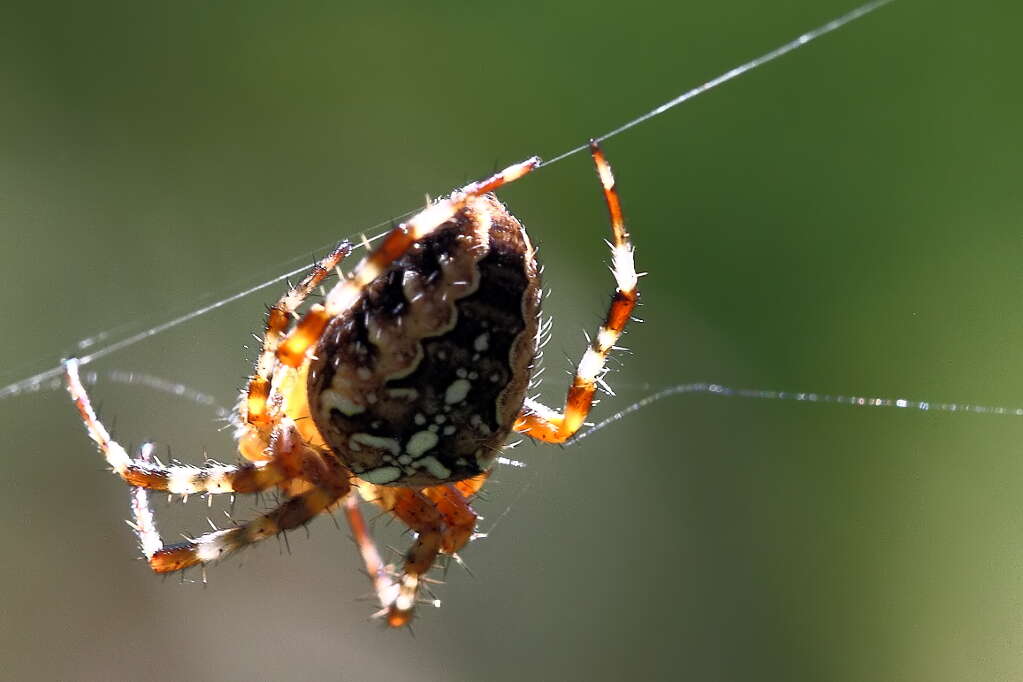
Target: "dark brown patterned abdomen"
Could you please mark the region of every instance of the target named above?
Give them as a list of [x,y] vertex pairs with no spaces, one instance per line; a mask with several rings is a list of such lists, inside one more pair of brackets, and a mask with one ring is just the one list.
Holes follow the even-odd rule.
[[495,198],[487,196],[474,201],[464,213],[424,240],[370,285],[350,312],[332,320],[317,351],[308,383],[311,412],[323,437],[357,476],[376,484],[428,486],[473,477],[490,468],[523,403],[535,347],[540,284],[533,252],[521,225]]

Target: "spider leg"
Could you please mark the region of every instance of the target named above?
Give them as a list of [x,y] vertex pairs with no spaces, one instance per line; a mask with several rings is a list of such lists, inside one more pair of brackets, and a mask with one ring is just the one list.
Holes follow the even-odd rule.
[[[161,549],[163,544],[156,525],[155,518],[149,505],[148,492],[144,487],[133,487],[131,492],[130,503],[132,519],[128,523],[134,530],[137,536],[142,554],[149,560],[155,552]],[[153,448],[152,444],[148,443],[140,448],[139,459],[147,463],[152,462],[151,452]]]
[[[140,544],[152,570],[158,573],[167,573],[218,560],[249,545],[304,525],[329,508],[351,490],[350,475],[333,457],[307,457],[302,477],[314,486],[298,495],[290,497],[270,512],[232,528],[216,530],[185,542],[165,546],[158,534],[144,490],[136,488],[133,492],[132,507],[135,529],[139,536]],[[315,451],[307,448],[309,453],[316,455]]]
[[371,580],[378,600],[384,613],[397,598],[398,586],[392,580],[373,539],[359,505],[359,496],[352,494],[344,498],[343,503],[345,515],[351,529],[353,538],[359,550],[366,568],[367,574]]
[[[218,559],[245,546],[305,524],[350,491],[350,473],[332,456],[324,457],[305,444],[292,421],[284,418],[275,430],[270,442],[271,461],[263,463],[249,463],[234,467],[221,466],[205,468],[154,465],[150,454],[152,445],[144,445],[138,459],[131,459],[123,447],[111,438],[105,427],[97,418],[79,377],[77,360],[65,361],[65,373],[69,390],[90,436],[94,440],[114,471],[133,486],[131,499],[132,517],[130,524],[137,533],[142,551],[154,571],[160,573],[171,572]],[[217,530],[186,542],[164,546],[148,503],[147,488],[185,494],[196,492],[254,492],[297,479],[305,480],[314,487],[299,495],[291,497],[273,511],[254,520],[230,529]]]
[[265,429],[272,421],[267,409],[267,402],[270,394],[271,378],[274,368],[277,349],[293,314],[310,293],[327,277],[352,250],[351,244],[346,241],[340,243],[325,257],[314,266],[304,279],[287,292],[268,310],[265,332],[261,350],[253,375],[249,380],[244,402],[245,422]]
[[294,368],[301,365],[309,349],[317,342],[330,319],[346,311],[357,301],[364,287],[385,271],[389,265],[406,253],[413,244],[425,237],[457,215],[471,198],[491,192],[505,184],[515,181],[538,167],[541,162],[537,156],[511,166],[485,180],[472,183],[454,192],[448,197],[432,204],[389,232],[378,247],[370,253],[358,264],[349,277],[340,282],[329,292],[325,305],[314,305],[292,330],[277,349],[277,358],[284,365]]
[[432,568],[437,557],[442,548],[444,524],[442,515],[435,504],[419,491],[400,487],[396,492],[394,503],[391,511],[409,527],[418,536],[406,555],[405,562],[399,581],[397,597],[389,606],[387,620],[389,627],[399,627],[405,625],[411,620],[421,579]]
[[452,484],[466,499],[471,499],[481,490],[492,472],[491,470],[470,478],[459,481]]
[[441,552],[448,554],[455,554],[467,544],[476,528],[477,516],[470,506],[467,499],[455,484],[446,484],[423,489],[423,494],[433,502],[442,516],[444,523]]
[[[445,515],[438,507],[436,503],[419,490],[399,487],[378,486],[355,479],[361,495],[398,518],[416,534],[416,540],[405,556],[405,563],[397,585],[385,586],[384,590],[379,589],[380,581],[374,580],[379,598],[386,611],[387,624],[392,627],[401,627],[411,621],[422,577],[432,568],[439,553],[444,549],[446,532]],[[360,549],[373,543],[367,532],[358,530],[353,526]],[[367,563],[372,578],[375,568]]]
[[[403,625],[411,618],[411,606],[399,609],[397,602],[400,595],[404,593],[403,603],[414,605],[420,573],[416,574],[414,586],[411,578],[403,576],[401,587],[392,580],[381,558],[359,506],[358,495],[349,495],[343,502],[346,516],[380,604],[382,608],[381,615],[388,615],[388,625],[395,627]],[[466,496],[476,491],[485,479],[486,475],[479,477],[479,482],[464,487],[462,482],[424,489],[422,493],[435,506],[442,522],[439,552],[454,554],[470,540],[475,529],[477,517],[468,504]],[[358,482],[361,493],[376,504],[406,520],[409,515],[410,503],[401,501],[412,491]],[[428,525],[437,520],[430,517]],[[432,565],[432,557],[426,567]]]
[[304,449],[296,447],[297,434],[292,423],[284,422],[276,431],[270,447],[275,456],[267,462],[249,462],[239,465],[215,465],[200,468],[186,465],[164,465],[155,463],[148,456],[133,460],[121,444],[111,438],[107,430],[97,417],[84,387],[80,380],[77,360],[71,359],[64,362],[65,376],[68,389],[91,439],[95,442],[113,471],[133,487],[164,491],[174,494],[187,495],[201,493],[253,493],[271,488],[299,475],[303,466],[302,458],[307,456]]
[[150,566],[155,573],[175,572],[195,565],[208,563],[222,558],[249,545],[304,525],[335,503],[349,491],[350,487],[347,478],[342,477],[332,482],[324,482],[299,495],[289,498],[272,511],[253,520],[232,528],[217,530],[186,542],[165,546],[161,543],[157,549],[147,556]]
[[582,357],[567,395],[563,412],[559,412],[528,399],[513,429],[536,439],[553,443],[563,443],[579,430],[590,410],[597,384],[602,380],[607,357],[622,333],[638,300],[637,275],[634,264],[632,244],[625,226],[614,178],[610,167],[596,142],[591,140],[590,147],[609,212],[612,235],[613,272],[617,285],[604,322]]

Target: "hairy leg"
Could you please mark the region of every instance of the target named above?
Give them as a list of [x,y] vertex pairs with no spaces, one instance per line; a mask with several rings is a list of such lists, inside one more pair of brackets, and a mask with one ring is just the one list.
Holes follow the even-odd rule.
[[582,357],[568,392],[562,413],[529,399],[513,428],[538,440],[555,443],[565,442],[582,426],[591,408],[597,384],[602,382],[607,357],[624,330],[638,299],[638,275],[635,269],[632,244],[625,226],[614,178],[610,167],[596,142],[591,141],[591,151],[610,215],[612,238],[613,272],[617,285],[604,322]]
[[388,568],[384,563],[373,539],[364,516],[360,509],[359,496],[355,494],[349,494],[343,501],[344,512],[352,532],[352,537],[358,548],[366,569],[366,573],[372,582],[375,593],[382,610],[379,615],[386,615],[389,608],[397,598],[398,592],[398,586],[391,578]]
[[278,430],[270,451],[280,456],[265,462],[252,462],[239,465],[214,465],[203,467],[183,465],[163,465],[152,459],[132,459],[123,446],[111,438],[108,431],[96,415],[79,375],[77,360],[72,359],[65,362],[65,376],[68,389],[90,437],[96,444],[113,471],[132,486],[185,495],[204,493],[254,493],[271,488],[293,477],[303,464],[296,458],[302,453],[294,447],[293,425],[284,425]]
[[185,542],[167,546],[160,540],[144,494],[137,489],[133,492],[132,509],[143,552],[155,572],[166,573],[217,560],[246,546],[304,525],[342,498],[350,491],[350,473],[332,457],[324,457],[299,442],[294,446],[305,450],[301,475],[313,487],[300,494],[289,498],[272,511],[257,518],[228,529],[216,530]]
[[249,545],[304,525],[328,508],[349,491],[345,483],[329,487],[315,487],[300,495],[290,498],[269,513],[233,528],[211,532],[185,542],[167,546],[162,545],[147,557],[151,568],[158,573],[174,572],[196,565],[215,561]]
[[277,350],[294,313],[311,292],[350,254],[352,247],[348,242],[341,242],[329,254],[316,264],[303,280],[289,290],[268,310],[266,326],[261,350],[253,375],[249,380],[244,403],[244,421],[260,429],[267,429],[272,422],[267,403],[270,395],[271,383]]

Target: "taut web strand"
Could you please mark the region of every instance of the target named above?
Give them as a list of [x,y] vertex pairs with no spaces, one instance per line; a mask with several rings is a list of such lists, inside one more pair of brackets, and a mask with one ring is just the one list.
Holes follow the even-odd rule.
[[734,388],[712,383],[689,383],[671,386],[657,391],[637,401],[579,433],[568,445],[572,445],[602,429],[662,399],[685,394],[708,394],[733,397],[834,404],[858,407],[890,408],[939,412],[956,412],[1018,417],[1023,416],[1023,407],[986,406],[964,403],[942,403],[901,398],[853,396],[820,393],[738,388]]

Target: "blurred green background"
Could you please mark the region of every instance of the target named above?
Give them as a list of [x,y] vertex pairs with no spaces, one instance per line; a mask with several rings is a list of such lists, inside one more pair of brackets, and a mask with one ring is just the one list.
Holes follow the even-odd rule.
[[[491,534],[464,552],[475,578],[456,568],[438,590],[445,606],[422,611],[414,637],[367,623],[366,584],[346,535],[324,519],[291,538],[292,556],[270,543],[210,571],[210,587],[153,578],[135,558],[123,485],[104,470],[63,392],[50,390],[0,401],[5,456],[0,481],[0,678],[17,679],[617,680],[621,679],[990,680],[1023,678],[1023,419],[690,396],[658,403],[568,450],[527,446],[514,451],[529,467],[501,469],[479,509]],[[114,329],[113,340],[299,266],[338,238],[365,230],[469,179],[534,153],[552,157],[852,7],[851,0],[693,3],[627,3],[311,3],[6,3],[0,15],[0,284],[4,293],[1,384],[53,366],[79,339]],[[667,384],[691,382],[1022,405],[1023,139],[1018,6],[902,1],[606,143],[637,245],[645,306],[626,341],[635,352],[609,380],[619,394],[596,408],[599,418]],[[207,407],[146,388],[101,380],[112,370],[145,372],[178,381],[229,405],[249,368],[251,338],[278,285],[96,363],[94,395],[126,444],[154,437],[184,460],[231,459],[231,442]],[[546,398],[557,403],[586,329],[594,329],[610,290],[604,209],[588,158],[579,154],[500,192],[542,246],[556,332],[547,354]],[[204,528],[202,503],[170,507],[159,501],[165,536]],[[409,542],[393,528],[382,533],[398,546]]]

